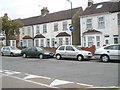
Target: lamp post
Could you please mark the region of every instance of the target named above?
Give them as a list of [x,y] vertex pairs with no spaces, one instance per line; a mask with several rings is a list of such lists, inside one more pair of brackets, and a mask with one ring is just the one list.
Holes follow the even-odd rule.
[[[71,21],[72,21],[72,2],[69,0],[65,0],[69,2],[70,2],[71,6]],[[71,23],[72,23],[72,22],[71,22]]]
[[[65,0],[69,2],[70,2],[71,6],[71,24],[69,25],[72,25],[72,1],[68,0]],[[72,45],[73,35],[73,31],[71,31],[71,43]]]

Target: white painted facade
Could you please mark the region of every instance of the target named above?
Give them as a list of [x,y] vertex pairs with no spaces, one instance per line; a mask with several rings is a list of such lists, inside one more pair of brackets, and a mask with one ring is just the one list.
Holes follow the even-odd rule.
[[[110,13],[106,12],[108,13],[102,13],[89,15],[83,16],[80,17],[81,31],[81,36],[82,46],[86,47],[90,46],[89,41],[90,43],[90,39],[88,40],[89,37],[92,37],[92,45],[94,45],[98,48],[103,46],[104,45],[117,43],[115,40],[116,37],[118,41],[119,34],[118,36],[118,30],[120,30],[119,28],[118,21],[118,14],[120,14],[120,12]],[[92,28],[90,30],[93,30],[100,31],[100,33],[96,32],[93,32],[84,34],[84,32],[88,31],[89,29],[88,27],[87,29],[87,19],[91,19],[92,20],[91,25],[92,23]],[[103,17],[104,19],[104,27],[100,28],[99,29],[98,23],[98,19],[99,17]],[[101,37],[99,39],[99,41],[97,37]]]
[[21,28],[20,29],[20,44],[19,42],[20,45],[18,46],[22,47],[26,47],[33,46],[33,39],[24,39],[22,38],[25,37],[27,35],[31,37],[32,38],[33,38],[33,27],[31,26],[25,26]]
[[0,32],[0,46],[6,45],[5,34],[5,32]]
[[[67,41],[67,44],[71,44],[72,42],[71,36],[55,37],[61,32],[65,32],[69,34],[70,35],[71,35],[71,31],[69,29],[69,24],[71,24],[71,19],[67,20],[64,20],[52,22],[40,24],[38,24],[30,26],[25,26],[22,28],[20,28],[20,46],[22,47],[26,47],[33,46],[33,45],[34,42],[34,47],[35,46],[52,47],[57,47],[60,45],[59,41],[61,37],[62,39],[61,38],[62,42],[62,45],[65,45]],[[33,43],[33,40],[30,39],[23,39],[24,35],[25,36],[27,35],[31,36],[34,40],[34,41]],[[45,38],[34,38],[37,34],[38,36],[38,34],[42,34]],[[63,30],[63,24],[65,21],[67,25],[66,29],[67,28],[68,29]],[[58,24],[58,30],[55,31],[54,28],[54,24]],[[46,25],[46,31],[48,32],[44,32],[43,29],[44,25]],[[28,34],[28,27],[30,27],[30,34]],[[31,40],[31,44],[32,44],[31,46],[28,42],[29,41]]]
[[[67,41],[65,41],[67,37],[69,42],[68,42],[70,45],[72,41],[71,40],[71,36],[57,37],[56,36],[61,32],[65,32],[69,34],[70,35],[71,35],[71,31],[69,29],[69,25],[71,22],[71,20],[61,20],[63,21],[58,21],[47,23],[34,25],[33,28],[34,26],[34,38],[37,34],[41,34],[46,38],[35,38],[34,41],[34,46],[38,46],[51,47],[58,47],[59,45],[59,38],[62,38],[62,45],[67,43],[65,43]],[[67,26],[67,29],[63,30],[63,22],[66,22]],[[47,31],[45,34],[43,31],[43,25],[46,25]],[[58,30],[55,31],[54,28],[54,24],[57,24],[58,26]],[[38,32],[37,27],[38,25],[39,29],[39,33],[36,32]]]

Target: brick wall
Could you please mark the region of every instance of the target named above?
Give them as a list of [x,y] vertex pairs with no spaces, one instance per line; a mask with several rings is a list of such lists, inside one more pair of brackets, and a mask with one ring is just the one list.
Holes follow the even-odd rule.
[[82,51],[83,50],[89,51],[93,54],[93,56],[96,50],[96,46],[94,45],[90,47],[82,47]]

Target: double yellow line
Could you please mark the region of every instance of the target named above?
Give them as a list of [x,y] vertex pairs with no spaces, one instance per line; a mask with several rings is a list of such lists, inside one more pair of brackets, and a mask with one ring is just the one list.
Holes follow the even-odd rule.
[[119,86],[111,86],[107,87],[88,87],[88,89],[95,88],[120,88]]

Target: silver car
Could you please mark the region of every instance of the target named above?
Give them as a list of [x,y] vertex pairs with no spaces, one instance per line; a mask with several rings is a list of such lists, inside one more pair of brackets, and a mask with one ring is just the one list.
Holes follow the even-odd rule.
[[108,45],[104,47],[97,49],[94,55],[96,59],[101,59],[101,61],[106,62],[108,62],[110,60],[120,60],[120,45],[118,44],[114,44],[112,45]]
[[71,45],[62,45],[61,47],[60,45],[56,51],[56,55],[55,53],[56,59],[60,60],[58,59],[65,58],[75,58],[80,61],[86,59],[88,59],[92,57],[92,53],[91,52],[82,50],[79,46]]
[[1,54],[2,56],[7,55],[13,56],[17,55],[21,55],[21,50],[16,47],[12,46],[5,46],[1,48]]

